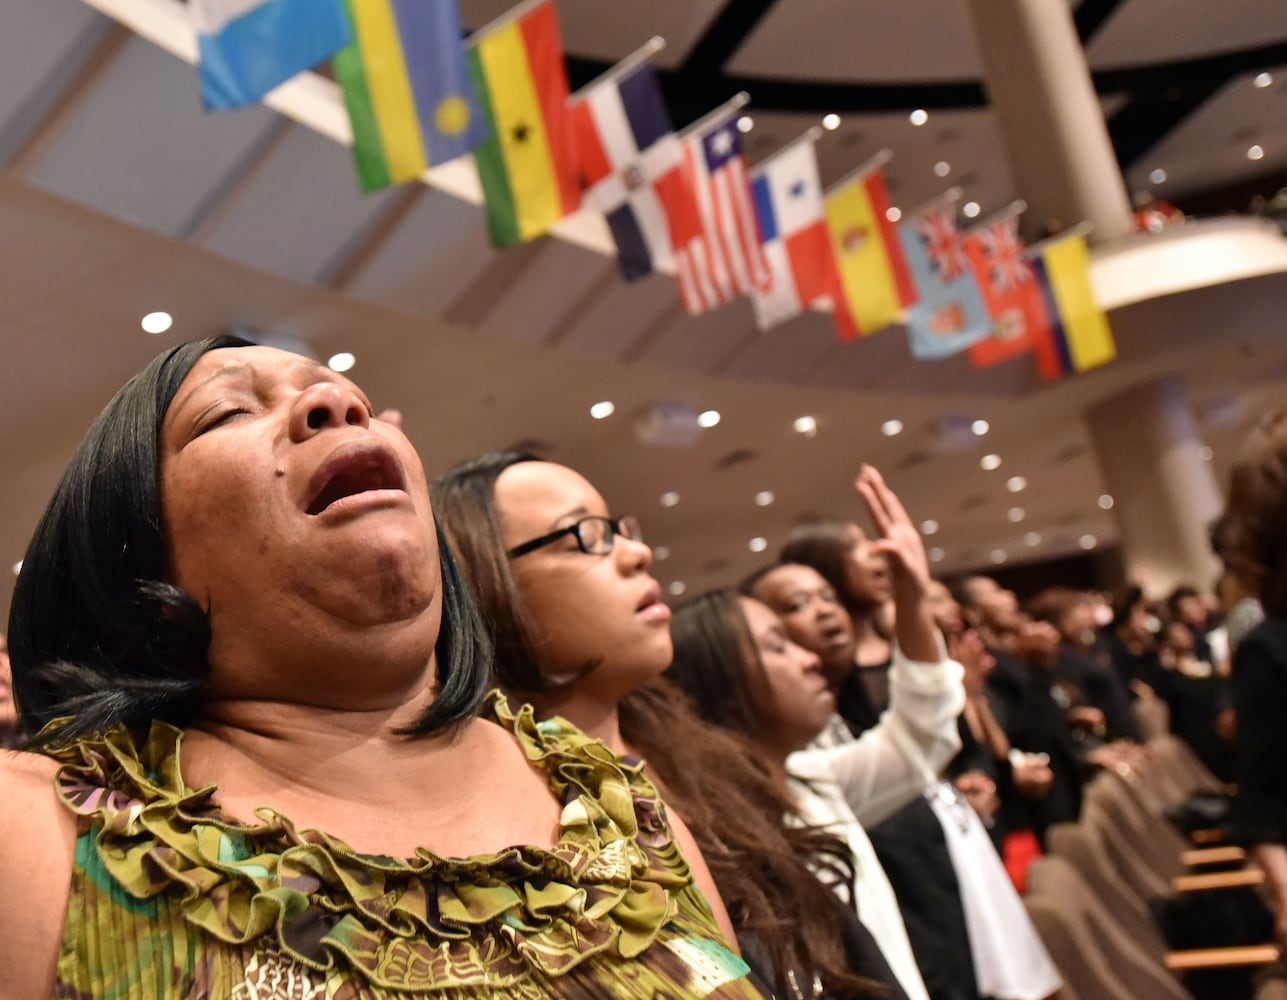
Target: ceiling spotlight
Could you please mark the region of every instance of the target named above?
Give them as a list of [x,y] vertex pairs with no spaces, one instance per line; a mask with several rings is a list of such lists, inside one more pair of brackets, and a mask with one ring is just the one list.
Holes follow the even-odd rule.
[[1016,506],[1010,508],[1007,512],[1007,519],[1012,523],[1018,523],[1022,521],[1026,518],[1026,511],[1021,507]]
[[900,419],[893,418],[883,422],[880,429],[884,436],[895,436],[902,432],[904,426]]
[[945,557],[945,551],[941,548],[937,547],[933,547],[929,549],[927,554],[930,562],[937,563],[942,561]]
[[1266,88],[1272,85],[1274,81],[1271,73],[1267,72],[1260,72],[1253,80],[1253,85],[1258,88]]
[[1084,550],[1091,550],[1095,548],[1097,544],[1097,538],[1092,534],[1084,534],[1079,540],[1079,546]]
[[157,335],[164,333],[172,327],[173,321],[172,317],[169,313],[162,311],[150,312],[142,318],[141,326],[146,333]]
[[1212,461],[1213,457],[1213,451],[1211,447],[1205,445],[1198,448],[1198,454],[1201,460],[1208,462]]
[[1002,549],[994,549],[990,554],[990,561],[994,564],[998,565],[1004,563],[1007,558],[1007,553]]
[[748,543],[748,547],[751,552],[758,553],[764,552],[768,546],[767,540],[759,535],[750,539]]
[[902,216],[901,210],[896,206],[890,206],[885,213],[887,220],[891,222],[898,222]]
[[754,128],[754,122],[752,116],[744,115],[737,118],[737,127],[739,131],[744,134],[748,133]]
[[983,456],[980,460],[980,467],[986,471],[992,471],[1000,467],[1002,463],[1001,457],[997,454],[991,453]]
[[919,127],[924,125],[928,120],[928,113],[926,110],[917,108],[909,113],[909,120],[912,125]]
[[327,366],[332,370],[339,373],[347,372],[353,368],[356,362],[354,354],[347,352],[340,352],[333,355],[328,359]]
[[1251,160],[1257,161],[1263,158],[1265,154],[1263,148],[1258,144],[1254,144],[1246,150],[1246,157]]
[[951,165],[946,161],[938,161],[934,166],[934,171],[935,175],[941,178],[947,177],[951,171]]
[[816,434],[817,426],[815,418],[807,415],[796,418],[793,423],[793,427],[796,432],[806,436],[812,437]]
[[1006,483],[1006,487],[1009,492],[1016,493],[1021,492],[1026,488],[1027,484],[1026,478],[1022,476],[1013,476],[1008,479]]
[[676,491],[671,490],[663,493],[658,500],[663,507],[672,507],[677,505],[680,501],[680,494]]
[[594,403],[590,408],[590,414],[594,419],[599,420],[605,419],[610,416],[615,412],[615,404],[607,400]]
[[697,422],[700,427],[709,429],[719,424],[721,417],[720,413],[716,410],[711,409],[700,413],[697,418]]
[[1041,544],[1042,537],[1039,532],[1032,531],[1025,534],[1023,540],[1026,547],[1036,547]]
[[675,581],[669,584],[668,589],[669,593],[674,596],[680,596],[686,591],[686,584],[682,581]]
[[828,113],[822,119],[822,125],[825,130],[834,130],[838,128],[841,122],[839,115],[832,113]]
[[764,507],[774,504],[775,496],[773,492],[765,490],[756,493],[754,497],[754,501],[757,506]]
[[984,419],[975,419],[971,425],[971,430],[975,436],[984,436],[990,431],[990,425],[988,421]]
[[932,535],[938,532],[940,528],[939,522],[934,519],[925,519],[920,526],[920,530],[923,535]]
[[1108,494],[1099,495],[1098,502],[1098,506],[1104,510],[1109,510],[1113,508],[1115,504],[1114,498]]
[[663,561],[670,557],[670,551],[668,547],[664,545],[659,545],[652,548],[653,557],[655,561]]
[[981,212],[981,208],[978,202],[972,201],[968,201],[962,207],[962,212],[965,217],[973,219],[977,217]]
[[1156,168],[1150,172],[1149,177],[1150,181],[1154,184],[1162,184],[1167,180],[1168,176],[1167,172],[1161,168]]

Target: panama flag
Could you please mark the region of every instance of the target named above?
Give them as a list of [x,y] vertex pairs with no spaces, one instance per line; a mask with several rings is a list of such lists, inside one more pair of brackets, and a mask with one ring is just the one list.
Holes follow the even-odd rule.
[[955,222],[953,204],[932,209],[902,223],[898,230],[898,236],[916,287],[917,299],[909,308],[906,317],[912,354],[919,359],[938,359],[961,352],[991,332],[991,324]]
[[352,30],[342,0],[189,0],[188,6],[197,33],[199,56],[199,79],[202,103],[209,110],[240,107],[255,103],[281,83],[324,60],[352,41]]
[[[764,330],[794,317],[815,302],[839,303],[840,285],[826,219],[812,133],[780,151],[751,171],[751,188],[769,279],[767,286],[752,296],[758,327]],[[845,309],[834,310],[839,323],[844,321]]]
[[641,278],[672,259],[674,247],[686,245],[701,229],[694,196],[684,171],[681,144],[674,135],[655,72],[647,62],[624,72],[615,69],[573,97],[571,110],[573,135],[586,192],[584,201],[604,215],[617,245],[620,269],[628,281]]

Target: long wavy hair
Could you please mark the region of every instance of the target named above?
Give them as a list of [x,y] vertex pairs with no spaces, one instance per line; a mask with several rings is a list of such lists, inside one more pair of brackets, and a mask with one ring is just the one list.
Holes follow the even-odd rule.
[[[649,770],[664,787],[667,801],[690,827],[743,944],[754,942],[767,950],[779,996],[792,997],[817,974],[828,996],[849,998],[865,995],[878,986],[849,968],[844,941],[846,913],[841,901],[817,879],[810,867],[829,869],[848,884],[853,877],[852,860],[844,843],[819,831],[787,825],[794,807],[780,775],[768,758],[749,740],[701,721],[684,693],[661,678],[628,695],[617,708],[622,738],[645,758]],[[504,470],[535,455],[499,450],[451,469],[432,484],[433,503],[496,644],[496,676],[502,687],[521,695],[540,692],[544,688],[530,651],[531,617],[509,570],[494,498],[496,481]]]
[[[32,749],[100,732],[122,723],[141,734],[154,720],[184,726],[198,709],[209,673],[210,624],[206,612],[192,597],[169,580],[169,548],[163,525],[159,481],[159,438],[164,417],[183,380],[202,356],[212,350],[255,346],[242,338],[222,336],[182,344],[160,355],[124,385],[101,412],[78,447],[36,529],[25,556],[12,599],[8,633],[15,696],[23,735]],[[490,646],[468,589],[438,528],[443,584],[442,624],[437,644],[438,696],[408,732],[428,734],[476,714],[489,686]],[[54,719],[60,724],[40,733]]]

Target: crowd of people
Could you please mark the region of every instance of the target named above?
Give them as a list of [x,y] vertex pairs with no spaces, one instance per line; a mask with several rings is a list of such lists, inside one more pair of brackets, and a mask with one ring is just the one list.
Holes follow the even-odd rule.
[[576,470],[515,451],[485,454],[430,481],[394,418],[382,419],[351,381],[310,360],[223,336],[163,353],[109,402],[77,451],[32,539],[14,594],[8,635],[17,712],[7,707],[9,660],[0,639],[0,736],[24,751],[0,756],[0,895],[31,901],[0,911],[0,993],[6,997],[740,997],[1042,1000],[1059,994],[1060,978],[1022,904],[1025,870],[1054,824],[1078,819],[1083,786],[1099,768],[1130,773],[1155,732],[1177,733],[1216,774],[1244,783],[1238,823],[1264,867],[1287,929],[1287,809],[1281,726],[1287,627],[1287,421],[1275,417],[1256,430],[1212,540],[1227,569],[1217,605],[1187,586],[1156,603],[1134,587],[1114,596],[1053,587],[1024,601],[987,576],[935,581],[913,521],[875,468],[858,470],[854,521],[800,524],[770,565],[672,609],[663,600],[641,526]]

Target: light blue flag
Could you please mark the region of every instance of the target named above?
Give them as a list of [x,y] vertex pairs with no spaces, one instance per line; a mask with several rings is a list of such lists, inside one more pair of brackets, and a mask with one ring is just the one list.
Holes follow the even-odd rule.
[[936,208],[904,223],[898,229],[899,240],[912,273],[919,300],[909,308],[906,319],[912,355],[920,359],[939,359],[958,353],[991,333],[991,323],[950,210]]

